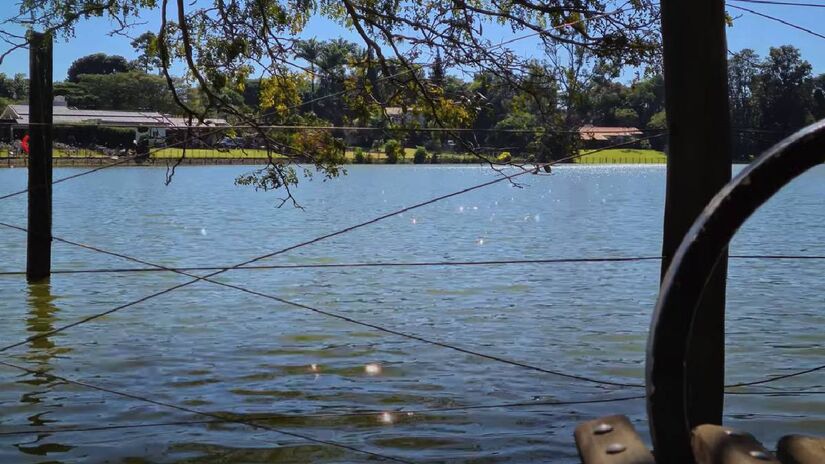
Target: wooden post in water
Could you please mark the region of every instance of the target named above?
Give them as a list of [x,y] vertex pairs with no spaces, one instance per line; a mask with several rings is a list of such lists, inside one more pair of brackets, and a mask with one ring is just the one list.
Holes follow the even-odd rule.
[[[664,220],[662,278],[691,225],[709,201],[731,178],[730,128],[728,95],[724,0],[685,1],[681,0],[661,0],[661,9],[666,107],[669,135],[667,169],[667,183]],[[722,424],[724,369],[724,318],[727,257],[726,251],[718,262],[705,288],[700,319],[696,320],[686,360],[669,357],[673,344],[682,340],[664,334],[649,342],[647,356],[647,409],[657,462],[678,464],[693,462],[690,444],[690,429],[701,424]],[[687,370],[689,380],[685,385],[674,381],[673,373],[683,369]],[[658,361],[654,372],[651,361],[655,357]]]
[[30,62],[29,119],[30,148],[28,170],[28,211],[27,280],[31,282],[49,278],[51,269],[52,213],[52,133],[53,111],[52,38],[50,34],[29,32]]

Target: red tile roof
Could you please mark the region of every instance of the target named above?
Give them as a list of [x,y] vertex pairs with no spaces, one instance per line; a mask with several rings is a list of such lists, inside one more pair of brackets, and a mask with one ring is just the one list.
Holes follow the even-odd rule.
[[642,133],[638,128],[632,127],[606,127],[602,126],[584,125],[579,130],[580,136],[582,140],[586,140],[607,141],[614,137],[625,137],[642,135]]

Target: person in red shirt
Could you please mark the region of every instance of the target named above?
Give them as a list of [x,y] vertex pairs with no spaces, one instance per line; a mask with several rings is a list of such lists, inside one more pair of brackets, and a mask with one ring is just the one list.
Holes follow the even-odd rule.
[[30,137],[27,133],[22,139],[21,141],[21,145],[24,152],[28,155],[30,154],[29,147],[29,143]]

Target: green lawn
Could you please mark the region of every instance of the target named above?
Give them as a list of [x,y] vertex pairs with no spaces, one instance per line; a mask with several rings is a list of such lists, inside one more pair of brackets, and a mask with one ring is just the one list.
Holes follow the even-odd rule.
[[[267,159],[267,154],[266,150],[260,149],[230,149],[226,150],[210,149],[186,149],[186,158],[201,159],[228,158],[241,159]],[[102,157],[107,156],[104,153],[88,149],[71,150],[71,149],[66,150],[55,148],[52,155],[57,158],[66,157]],[[152,148],[150,151],[150,156],[157,159],[176,159],[181,157],[183,150],[179,148]],[[273,154],[274,159],[283,157],[277,154]]]
[[[602,151],[598,151],[594,153],[585,155],[574,160],[575,163],[584,164],[653,164],[666,162],[666,157],[663,152],[647,149],[610,149]],[[596,150],[583,150],[581,151],[585,153]]]
[[[207,149],[186,149],[186,157],[194,159],[213,159],[217,158],[240,159],[267,159],[267,152],[263,149],[221,149],[209,148]],[[104,153],[89,149],[80,149],[76,150],[55,148],[52,155],[57,158],[66,157],[105,157]],[[174,148],[150,148],[150,156],[156,159],[176,159],[181,157],[183,149]],[[473,161],[478,159],[472,155],[452,153],[440,153],[439,158],[443,163]],[[385,162],[386,157],[383,151],[373,151],[364,153],[370,156],[373,163],[381,164]],[[401,163],[412,163],[415,148],[405,148],[405,156]],[[353,150],[346,150],[346,158],[349,163],[355,159]],[[284,158],[278,154],[273,154],[273,158]]]
[[53,157],[57,158],[74,157],[104,157],[105,155],[101,152],[93,150],[84,149],[72,150],[66,150],[58,148],[53,148]]
[[[645,164],[666,163],[666,156],[660,151],[645,149],[610,149],[585,155],[574,160],[575,163],[584,164]],[[186,158],[199,159],[231,158],[238,159],[267,159],[267,150],[259,149],[186,149]],[[438,153],[439,163],[454,163],[481,162],[478,158],[470,154],[448,153]],[[73,156],[78,157],[90,157],[105,156],[103,153],[85,149],[77,150],[63,150],[55,148],[53,152],[56,158]],[[176,159],[181,157],[183,150],[179,148],[150,149],[151,156],[156,159]],[[371,158],[372,163],[381,164],[385,162],[386,157],[383,151],[370,151],[364,153]],[[412,163],[415,148],[405,148],[405,157],[399,163]],[[346,150],[346,158],[349,163],[355,159],[353,150]],[[273,154],[273,158],[284,158],[278,154]],[[582,150],[586,153],[593,150]]]

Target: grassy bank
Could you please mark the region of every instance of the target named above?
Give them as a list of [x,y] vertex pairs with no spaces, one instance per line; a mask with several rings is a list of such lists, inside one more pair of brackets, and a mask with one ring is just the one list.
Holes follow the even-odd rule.
[[106,157],[105,153],[94,150],[88,149],[67,149],[53,148],[53,157],[56,158],[88,157]]
[[[660,151],[645,149],[611,149],[585,155],[573,161],[579,164],[647,164],[666,163],[666,156]],[[186,157],[190,159],[263,160],[267,159],[267,151],[262,149],[186,149]],[[54,158],[84,157],[97,158],[109,158],[105,153],[88,149],[75,150],[54,148]],[[472,154],[464,154],[452,152],[437,153],[439,163],[443,164],[460,163],[481,163],[480,159]],[[160,160],[181,158],[183,150],[179,148],[151,149],[151,157]],[[365,151],[364,154],[370,164],[386,164],[386,156],[383,151]],[[414,148],[404,148],[405,157],[399,160],[399,164],[409,164],[413,163]],[[345,156],[347,163],[353,163],[355,158],[353,150],[347,150]],[[285,158],[278,154],[273,154],[274,159]],[[585,152],[594,150],[582,150]]]
[[[238,159],[268,159],[267,151],[263,149],[190,149],[186,149],[186,158],[201,159],[227,158]],[[164,148],[159,150],[151,150],[152,154],[151,156],[157,159],[175,159],[180,158],[183,154],[182,148]],[[283,158],[283,156],[273,153],[272,158]]]
[[[663,152],[647,149],[611,149],[588,154],[574,160],[575,163],[582,164],[648,164],[665,163],[667,159]],[[594,150],[583,150],[585,152]]]
[[[267,159],[267,154],[266,150],[260,149],[229,149],[225,150],[211,149],[186,149],[186,157],[193,159]],[[54,148],[53,153],[54,158],[109,157],[105,152],[90,149],[79,149],[75,150]],[[154,148],[149,150],[152,158],[159,159],[176,159],[181,157],[184,151],[180,148]],[[276,158],[282,158],[282,156],[277,154],[272,155]]]
[[[647,164],[666,163],[666,158],[664,153],[655,150],[643,149],[611,149],[586,155],[573,161],[582,164]],[[258,149],[249,149],[245,150],[237,149],[224,150],[206,149],[190,149],[185,153],[188,158],[198,159],[221,158],[248,159],[267,159],[266,150]],[[472,163],[481,162],[478,157],[471,154],[463,154],[451,152],[437,153],[439,163]],[[183,151],[178,148],[165,148],[153,153],[153,157],[158,159],[179,158]],[[364,154],[371,163],[383,165],[386,161],[386,156],[383,151],[365,151]],[[399,159],[399,164],[412,164],[415,148],[404,148],[405,155],[403,159]],[[345,157],[348,163],[352,163],[355,157],[353,150],[346,150]],[[284,158],[275,153],[274,158]]]
[[[227,149],[223,150],[213,149],[186,149],[186,155],[187,159],[210,159],[267,160],[267,152],[263,149]],[[56,158],[111,158],[104,152],[91,149],[65,149],[55,148],[52,155]],[[477,157],[468,154],[446,153],[439,153],[438,158],[440,163],[470,163],[479,161]],[[150,149],[150,157],[161,160],[181,158],[183,150],[179,148]],[[381,164],[386,164],[386,156],[383,151],[363,152],[368,158],[368,163]],[[406,147],[404,158],[399,159],[399,164],[412,164],[415,149]],[[355,158],[353,150],[347,150],[345,155],[346,163],[353,163]],[[275,153],[272,158],[279,159],[286,158],[279,154]]]

